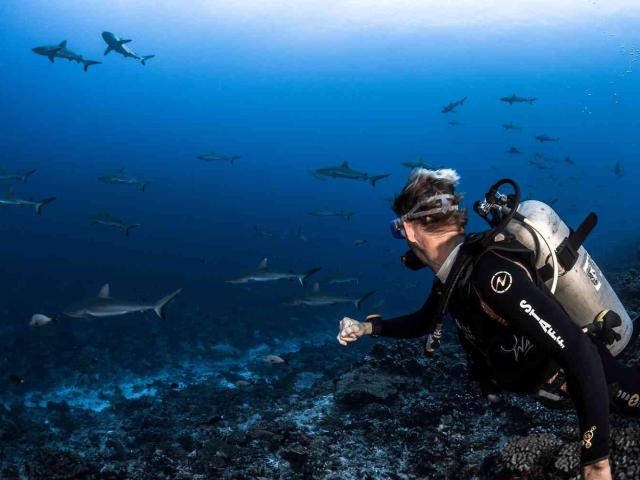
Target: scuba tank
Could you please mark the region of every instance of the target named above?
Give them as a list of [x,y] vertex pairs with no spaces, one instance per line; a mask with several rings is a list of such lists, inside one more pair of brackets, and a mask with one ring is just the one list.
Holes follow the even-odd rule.
[[[593,259],[581,244],[596,224],[598,218],[592,211],[575,231],[569,228],[549,205],[536,200],[519,201],[520,192],[516,182],[504,178],[491,187],[484,200],[474,204],[474,210],[493,226],[492,236],[494,243],[513,235],[522,244],[536,253],[536,268],[542,279],[573,321],[586,332],[601,331],[604,324],[612,328],[607,346],[614,356],[620,353],[630,341],[633,331],[633,323],[617,295]],[[516,195],[502,195],[497,190],[503,184],[512,184]],[[490,212],[494,215],[493,219],[487,219]]]

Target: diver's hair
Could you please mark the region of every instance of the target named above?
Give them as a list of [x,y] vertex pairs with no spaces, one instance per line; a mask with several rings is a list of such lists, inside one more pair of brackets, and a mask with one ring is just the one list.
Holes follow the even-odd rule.
[[[458,173],[452,169],[445,169],[431,170],[423,168],[416,168],[411,173],[400,194],[395,197],[392,208],[396,215],[400,217],[408,213],[421,201],[438,194],[451,194],[455,196],[451,201],[451,205],[459,205],[464,196],[460,194],[456,194],[454,190],[460,179]],[[430,232],[438,232],[451,229],[453,227],[458,229],[462,233],[468,221],[467,210],[459,206],[457,210],[441,213],[415,219],[410,221],[418,223],[424,229]],[[436,200],[432,203],[419,210],[426,210],[430,208],[435,208],[441,205],[441,200]]]

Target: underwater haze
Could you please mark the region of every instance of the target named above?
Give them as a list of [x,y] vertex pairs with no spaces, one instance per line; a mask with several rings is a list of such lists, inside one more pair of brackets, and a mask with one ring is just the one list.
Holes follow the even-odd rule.
[[[0,3],[0,239],[0,478],[401,478],[498,478],[478,470],[512,432],[478,440],[477,453],[453,446],[438,472],[401,455],[403,443],[379,445],[358,468],[343,459],[365,435],[354,426],[348,437],[325,437],[326,431],[348,430],[352,419],[335,412],[333,381],[376,348],[370,339],[344,349],[335,341],[339,319],[376,312],[391,317],[417,309],[423,302],[434,275],[407,271],[399,260],[407,245],[389,235],[390,202],[406,182],[413,161],[458,171],[470,217],[469,232],[487,228],[471,208],[500,177],[517,180],[525,198],[546,201],[574,229],[593,210],[599,223],[585,245],[607,275],[639,266],[640,210],[638,206],[640,6],[636,1],[381,1],[298,1],[6,0]],[[317,171],[345,163],[363,178],[334,178]],[[130,48],[128,57],[107,44],[102,32],[113,32],[117,48]],[[322,305],[300,304],[321,292],[333,299]],[[428,395],[445,399],[448,387],[433,384]],[[390,435],[383,410],[375,435]],[[245,279],[265,271],[293,278]],[[81,61],[59,57],[67,50],[82,55]],[[182,292],[161,305],[159,300],[180,288]],[[533,101],[500,101],[512,95]],[[442,108],[466,98],[446,114]],[[97,296],[106,283],[109,295]]]

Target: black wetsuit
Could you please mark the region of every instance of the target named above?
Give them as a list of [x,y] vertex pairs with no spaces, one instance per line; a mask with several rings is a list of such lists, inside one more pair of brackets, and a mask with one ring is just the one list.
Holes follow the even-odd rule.
[[[625,367],[617,361],[600,340],[582,331],[570,318],[562,306],[535,274],[531,266],[531,257],[513,252],[487,251],[478,258],[466,282],[454,289],[447,309],[457,324],[458,336],[467,354],[470,373],[478,380],[489,380],[504,389],[521,393],[536,393],[541,386],[562,367],[570,395],[577,413],[581,435],[581,462],[584,466],[609,456],[609,409],[629,415],[640,416],[640,367]],[[383,321],[374,320],[373,333],[381,336],[397,338],[413,338],[426,335],[438,302],[435,287],[422,308],[415,313]],[[436,277],[433,287],[442,286],[442,282]]]

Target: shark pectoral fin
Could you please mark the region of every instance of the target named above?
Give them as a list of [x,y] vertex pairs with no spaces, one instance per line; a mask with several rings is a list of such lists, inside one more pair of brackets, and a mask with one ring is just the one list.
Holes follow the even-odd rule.
[[377,292],[375,291],[371,291],[358,298],[354,303],[355,305],[357,310],[360,310],[361,305],[363,302]]
[[118,43],[122,45],[123,44],[124,44],[128,43],[132,41],[132,39],[120,39],[122,40],[118,40]]
[[[303,287],[304,287],[307,279],[312,275],[322,269],[320,267],[316,267],[306,272],[303,276],[299,277],[300,282]],[[318,287],[319,289],[319,284]]]
[[176,297],[182,291],[182,287],[166,296],[157,302],[156,306],[154,308],[155,312],[160,319],[164,319],[164,307]]
[[98,298],[102,298],[107,299],[105,298],[110,298],[110,288],[109,284],[105,284],[100,290],[98,294]]
[[55,63],[54,55],[53,54],[49,54],[51,55],[48,55],[48,59],[49,59],[51,63]]
[[105,56],[114,49],[109,45],[106,49],[104,53]]

